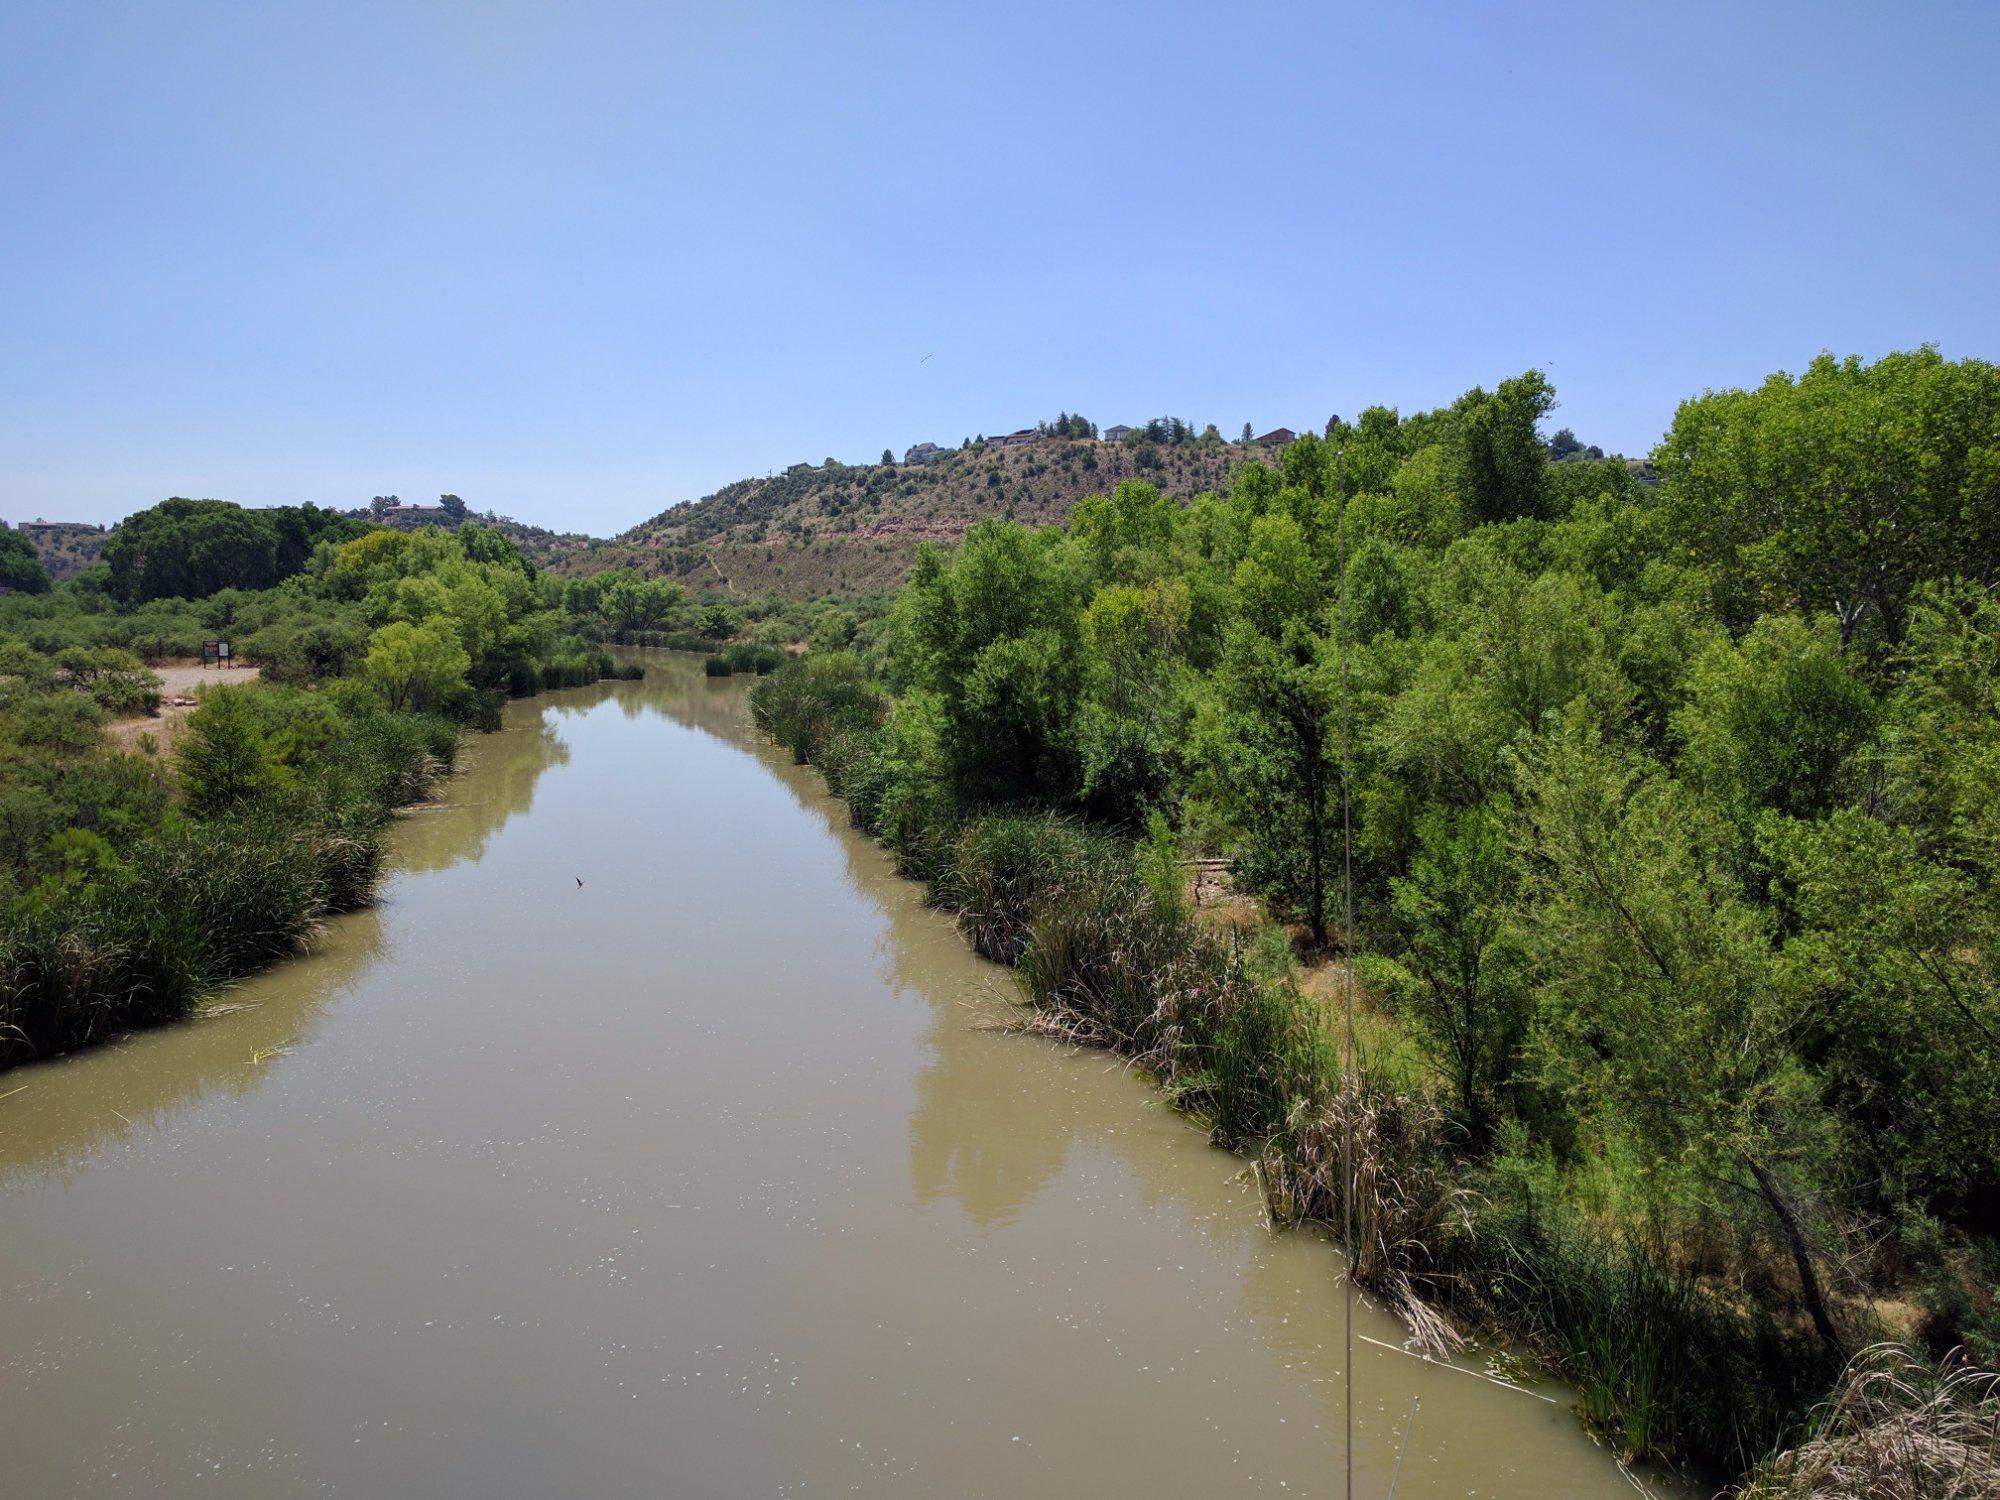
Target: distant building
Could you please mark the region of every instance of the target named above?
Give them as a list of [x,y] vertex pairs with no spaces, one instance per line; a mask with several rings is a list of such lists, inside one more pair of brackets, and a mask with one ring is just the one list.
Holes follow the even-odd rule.
[[1102,430],[1102,440],[1112,442],[1118,442],[1123,440],[1134,430],[1131,426],[1123,424],[1115,424]]
[[990,445],[1005,447],[1020,446],[1037,442],[1041,435],[1036,428],[1024,428],[1003,436],[987,439]]
[[451,507],[441,504],[404,503],[395,495],[374,497],[366,511],[348,513],[371,518],[379,525],[398,530],[409,530],[428,525],[443,525],[448,530],[456,528],[451,524],[457,519]]
[[809,463],[802,462],[790,465],[785,471],[787,475],[802,473],[814,472],[817,466]]
[[1281,447],[1296,441],[1298,434],[1289,428],[1279,427],[1256,438],[1255,442],[1260,446]]
[[949,451],[932,442],[920,442],[907,449],[903,459],[904,466],[915,466],[937,461],[947,456]]

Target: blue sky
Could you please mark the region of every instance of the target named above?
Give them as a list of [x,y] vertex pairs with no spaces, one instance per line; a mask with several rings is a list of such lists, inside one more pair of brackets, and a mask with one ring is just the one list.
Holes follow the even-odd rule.
[[1416,409],[1539,364],[1559,389],[1557,423],[1609,448],[1644,451],[1684,396],[1802,366],[1820,349],[1871,356],[1930,340],[1950,355],[2000,356],[2000,4],[1930,4],[888,5],[79,3],[10,0],[0,13],[0,517],[110,520],[172,493],[343,505],[456,491],[476,507],[603,535],[749,472],[1016,427],[1070,408],[1104,424],[1170,413],[1223,427],[1314,426],[1375,401]]

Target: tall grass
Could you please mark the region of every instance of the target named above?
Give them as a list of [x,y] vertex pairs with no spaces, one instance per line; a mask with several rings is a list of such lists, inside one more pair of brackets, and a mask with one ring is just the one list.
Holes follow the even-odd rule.
[[211,818],[173,817],[136,843],[115,868],[87,882],[35,890],[11,906],[0,939],[0,1066],[85,1045],[121,1031],[184,1017],[214,987],[300,950],[327,916],[366,904],[378,876],[389,809],[422,797],[455,754],[457,731],[449,722],[429,716],[391,715],[351,696],[344,711],[315,722],[324,734],[304,770],[281,790]]
[[295,823],[275,810],[242,818],[184,824],[142,845],[129,869],[54,901],[29,903],[0,938],[0,1065],[85,1045],[118,1031],[186,1016],[207,990],[300,950],[327,914],[357,905],[371,888],[381,849],[379,830]]
[[761,677],[770,674],[786,661],[787,653],[779,647],[738,641],[725,647],[703,661],[705,675],[712,677],[725,677],[737,674],[753,673]]
[[1847,1367],[1833,1396],[1819,1408],[1808,1436],[1799,1445],[1765,1463],[1744,1491],[1745,1500],[1833,1500],[1865,1496],[1872,1500],[1977,1500],[2000,1495],[2000,1373],[1972,1368],[1954,1356],[1934,1365],[1912,1350],[1896,1344],[1881,1344],[1859,1352]]
[[1100,868],[1118,863],[1120,852],[1112,841],[1057,816],[1028,814],[990,816],[969,821],[960,829],[950,855],[937,869],[930,893],[933,903],[954,911],[976,952],[1009,966],[1020,962],[1035,914],[1058,899],[1066,886],[1091,878]]

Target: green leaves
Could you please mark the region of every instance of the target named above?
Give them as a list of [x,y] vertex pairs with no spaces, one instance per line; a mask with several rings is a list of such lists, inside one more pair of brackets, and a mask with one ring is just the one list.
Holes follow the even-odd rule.
[[2000,368],[1977,359],[1947,363],[1932,346],[1869,364],[1821,355],[1798,380],[1778,373],[1757,390],[1713,392],[1683,404],[1655,457],[1663,477],[1660,510],[1674,543],[1715,570],[1716,599],[1735,626],[1746,627],[1759,612],[1799,607],[1836,616],[1843,646],[1861,630],[1893,647],[1904,635],[1908,597],[1918,582],[1955,575],[1988,582],[2000,575],[2000,465],[1994,454],[2000,426]]

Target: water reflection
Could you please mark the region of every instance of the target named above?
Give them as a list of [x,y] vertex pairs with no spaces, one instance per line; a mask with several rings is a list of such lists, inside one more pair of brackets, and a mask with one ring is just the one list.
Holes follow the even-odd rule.
[[489,840],[512,819],[531,810],[537,782],[546,771],[568,763],[570,753],[554,722],[562,710],[545,714],[539,700],[509,704],[503,732],[469,737],[457,774],[443,786],[438,802],[406,813],[391,852],[391,868],[414,872],[436,871],[483,856]]
[[[312,1040],[323,1013],[347,995],[385,951],[384,913],[377,907],[331,919],[307,953],[224,989],[189,1023],[137,1033],[101,1047],[16,1068],[4,1075],[0,1101],[0,1183],[26,1175],[69,1176],[102,1149],[153,1133],[173,1114],[214,1095],[245,1094],[282,1070],[290,1053]],[[546,771],[567,762],[569,751],[540,704],[510,704],[505,732],[469,739],[459,770],[434,804],[406,812],[390,830],[383,898],[392,900],[397,879],[480,859],[493,835],[532,805],[537,781]]]
[[0,1102],[0,1182],[35,1173],[68,1178],[104,1147],[154,1133],[173,1114],[211,1097],[246,1094],[282,1068],[292,1051],[311,1040],[324,1010],[346,993],[382,951],[381,913],[370,909],[333,919],[312,952],[223,991],[200,1016],[186,1023],[135,1034],[94,1049],[14,1069],[0,1092],[19,1090]]
[[[1322,1239],[1266,1232],[1240,1168],[1111,1059],[991,1031],[1014,1001],[1011,975],[978,959],[805,770],[751,734],[745,681],[705,679],[698,660],[652,655],[646,678],[514,704],[506,734],[473,742],[448,804],[405,822],[383,907],[336,925],[317,956],[274,970],[230,996],[248,1008],[17,1077],[38,1086],[0,1104],[0,1324],[0,1441],[23,1493],[437,1492],[1014,1494],[1325,1493],[1339,1453],[1339,1261]],[[1561,1409],[1371,1348],[1357,1372],[1360,1471],[1377,1495],[1410,1398],[1424,1394],[1422,1435],[1399,1494],[1614,1495],[1625,1488]],[[1394,1323],[1365,1311],[1362,1328],[1393,1342]]]

